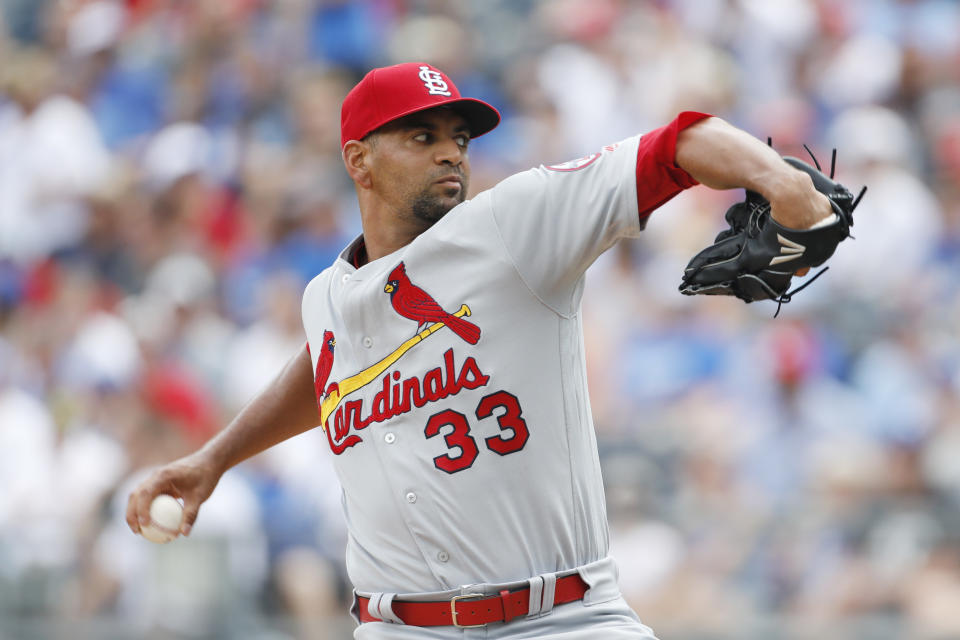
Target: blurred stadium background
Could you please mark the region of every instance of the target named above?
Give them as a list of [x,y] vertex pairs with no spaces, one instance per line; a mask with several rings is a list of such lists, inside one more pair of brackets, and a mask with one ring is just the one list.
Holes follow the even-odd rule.
[[740,194],[694,189],[654,214],[643,239],[608,252],[591,271],[584,311],[593,403],[608,489],[612,545],[626,598],[664,640],[835,638],[960,639],[960,3],[950,0],[357,0],[0,0],[0,638],[349,638],[339,493],[321,433],[311,432],[227,473],[189,539],[158,547],[131,535],[122,519],[128,488],[147,468],[184,454],[221,427],[300,345],[299,299],[302,289],[359,229],[353,192],[338,158],[339,103],[346,90],[373,65],[427,59],[450,73],[465,94],[482,97],[503,110],[503,125],[473,145],[474,193],[530,165],[564,161],[664,123],[680,109],[710,110],[794,156],[805,141],[828,163],[831,146],[839,147],[839,178],[853,189],[869,185],[855,228],[825,276],[771,321],[775,305],[682,297],[675,291],[685,261],[722,227],[722,210]]

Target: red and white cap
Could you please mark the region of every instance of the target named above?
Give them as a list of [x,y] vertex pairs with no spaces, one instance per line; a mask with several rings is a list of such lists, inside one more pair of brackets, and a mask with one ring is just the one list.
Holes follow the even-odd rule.
[[471,137],[477,137],[495,128],[500,120],[500,113],[486,102],[471,98],[463,98],[450,78],[441,71],[426,63],[413,62],[373,69],[350,91],[344,100],[341,111],[341,148],[350,140],[359,140],[374,130],[392,121],[407,115],[439,106],[450,105],[467,120]]

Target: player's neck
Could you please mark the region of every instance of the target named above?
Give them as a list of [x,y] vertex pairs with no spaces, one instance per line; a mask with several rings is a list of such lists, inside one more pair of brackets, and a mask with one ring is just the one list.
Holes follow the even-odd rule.
[[[361,265],[378,259],[399,250],[411,242],[429,227],[418,221],[403,220],[396,212],[385,207],[365,207],[361,205],[361,220],[366,251],[365,260]],[[365,256],[356,256],[361,259]]]
[[368,232],[368,227],[364,224],[364,245],[365,251],[358,252],[357,258],[359,266],[371,262],[395,252],[402,248],[411,242],[416,236],[383,237],[383,234],[372,231]]

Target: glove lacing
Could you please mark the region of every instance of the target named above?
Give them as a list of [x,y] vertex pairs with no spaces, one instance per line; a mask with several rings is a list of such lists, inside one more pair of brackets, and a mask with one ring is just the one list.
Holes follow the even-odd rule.
[[777,309],[773,317],[776,318],[781,310],[782,305],[791,301],[793,295],[804,289],[811,284],[830,268],[826,266],[806,282],[788,292],[780,294],[774,290],[763,280],[758,278],[756,281],[772,299],[778,303]]

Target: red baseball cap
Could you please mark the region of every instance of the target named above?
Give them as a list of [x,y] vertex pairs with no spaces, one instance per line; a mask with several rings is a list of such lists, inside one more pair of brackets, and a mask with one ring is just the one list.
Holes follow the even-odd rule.
[[359,140],[374,130],[389,122],[416,112],[449,104],[468,121],[471,137],[477,137],[495,128],[500,120],[500,113],[487,103],[473,98],[463,98],[450,78],[445,74],[429,64],[414,62],[373,69],[350,91],[344,100],[341,111],[341,148],[350,140]]

